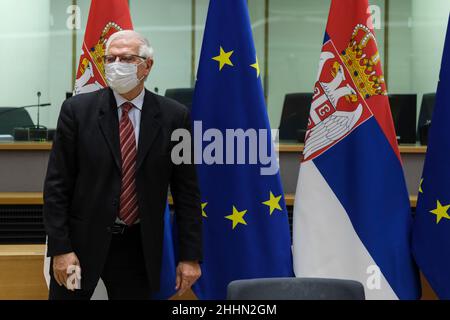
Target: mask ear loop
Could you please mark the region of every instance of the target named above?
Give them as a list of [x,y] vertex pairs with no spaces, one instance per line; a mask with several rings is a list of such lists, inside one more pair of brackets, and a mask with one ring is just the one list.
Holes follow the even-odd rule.
[[[147,61],[145,60],[142,61],[142,62],[136,65],[136,70],[138,66],[143,63]],[[146,76],[144,76],[140,79],[139,80],[138,78],[139,82],[143,80]]]

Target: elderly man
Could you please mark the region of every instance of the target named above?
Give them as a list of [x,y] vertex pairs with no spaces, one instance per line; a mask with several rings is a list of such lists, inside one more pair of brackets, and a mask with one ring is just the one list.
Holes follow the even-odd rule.
[[[109,88],[86,94],[78,95],[65,101],[62,106],[52,151],[50,156],[44,189],[44,221],[48,237],[48,256],[52,257],[49,299],[90,299],[100,277],[104,282],[110,299],[150,299],[153,292],[159,289],[161,267],[164,215],[169,184],[174,199],[178,236],[178,259],[176,287],[181,295],[198,279],[201,273],[199,263],[202,258],[201,225],[201,205],[194,164],[174,165],[171,160],[171,133],[178,128],[191,129],[190,117],[187,108],[171,100],[149,92],[144,87],[144,82],[150,73],[153,63],[153,51],[146,39],[136,32],[128,30],[114,33],[106,43],[105,73]],[[81,290],[66,289],[67,268],[73,264],[81,268]]]

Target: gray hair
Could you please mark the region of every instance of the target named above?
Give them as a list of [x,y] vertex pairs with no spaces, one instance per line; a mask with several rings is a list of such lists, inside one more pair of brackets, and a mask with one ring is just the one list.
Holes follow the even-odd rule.
[[143,36],[139,33],[133,30],[123,30],[115,33],[110,36],[106,44],[106,48],[105,52],[108,53],[109,49],[110,46],[113,41],[126,38],[133,38],[138,39],[141,43],[140,47],[139,48],[139,55],[145,58],[151,58],[153,61],[154,51],[149,41]]

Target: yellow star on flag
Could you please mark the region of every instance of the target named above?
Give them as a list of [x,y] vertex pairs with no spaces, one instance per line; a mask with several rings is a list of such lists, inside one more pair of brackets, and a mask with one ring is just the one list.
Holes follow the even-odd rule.
[[236,229],[234,228],[240,223],[246,225],[248,225],[247,224],[243,217],[247,212],[247,210],[239,211],[233,205],[233,214],[231,215],[226,216],[225,218],[231,220],[233,223],[232,229]]
[[423,179],[423,177],[420,181],[419,188],[419,193],[423,193],[422,187]]
[[258,59],[256,56],[256,62],[254,64],[250,65],[252,67],[256,69],[257,73],[257,79],[260,75],[260,69]]
[[208,203],[206,202],[204,203],[202,203],[201,206],[202,212],[202,216],[206,218],[208,217],[205,211],[204,210],[204,209],[207,205]]
[[272,192],[270,192],[270,199],[262,203],[265,205],[269,206],[270,208],[270,215],[272,215],[273,211],[276,209],[282,211],[282,208],[280,206],[279,202],[281,198],[281,195],[277,197],[274,196]]
[[450,217],[447,212],[450,207],[450,205],[442,206],[442,205],[438,199],[437,201],[437,208],[433,210],[429,211],[432,213],[436,215],[436,224],[438,224],[442,218],[449,219],[450,219]]
[[220,55],[212,58],[214,60],[219,62],[220,63],[219,68],[220,72],[224,66],[225,65],[233,66],[232,62],[231,62],[230,58],[234,51],[225,52],[221,46],[220,47]]

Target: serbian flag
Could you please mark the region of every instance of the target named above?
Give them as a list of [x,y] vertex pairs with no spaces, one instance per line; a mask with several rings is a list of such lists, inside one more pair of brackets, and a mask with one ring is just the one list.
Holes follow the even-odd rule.
[[366,299],[418,299],[420,289],[417,271],[412,259],[410,244],[411,211],[385,85],[379,53],[370,15],[367,0],[332,0],[329,17],[319,62],[319,69],[314,91],[294,207],[293,243],[294,269],[297,277],[318,277],[357,280],[365,286]]
[[[76,78],[74,95],[91,92],[105,88],[107,86],[104,73],[103,57],[105,54],[106,44],[110,36],[117,31],[133,29],[129,8],[127,0],[92,0],[80,59]],[[154,293],[153,299],[167,299],[175,294],[176,276],[175,250],[173,240],[172,218],[167,204],[164,214],[164,219],[165,223],[162,259],[162,266],[160,287],[160,291]],[[101,279],[91,299],[107,299],[107,292]],[[48,286],[50,282],[49,268],[50,264],[50,258],[46,258],[44,264],[44,275]]]
[[129,30],[133,29],[130,13],[127,0],[92,0],[84,39],[75,84],[75,94],[92,92],[103,88],[107,86],[104,73],[103,57],[105,53],[105,46],[108,39],[113,33],[123,30]]

